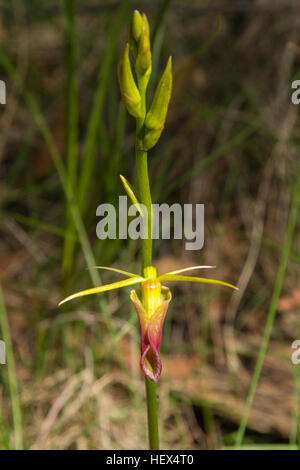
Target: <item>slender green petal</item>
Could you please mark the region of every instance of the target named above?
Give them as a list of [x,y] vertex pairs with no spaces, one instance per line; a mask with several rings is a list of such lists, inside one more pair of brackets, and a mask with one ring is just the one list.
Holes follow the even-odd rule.
[[166,275],[162,275],[157,278],[160,281],[181,281],[196,282],[203,283],[216,284],[225,286],[238,290],[238,288],[231,284],[222,281],[197,277],[185,276],[169,274],[164,274]]
[[135,194],[131,185],[126,178],[122,175],[120,175],[120,180],[121,178],[122,183],[127,194],[131,200],[132,202],[136,207],[142,217],[144,216],[143,213],[142,209]]
[[208,266],[205,265],[201,266],[193,266],[177,270],[173,271],[164,274],[162,275],[177,274],[184,272],[191,271],[189,270],[201,269],[212,268],[216,268],[216,266]]
[[66,302],[79,297],[93,294],[97,293],[101,293],[107,291],[139,283],[145,280],[144,279],[144,278],[140,276],[136,276],[135,278],[132,278],[117,282],[93,288],[78,292],[66,298],[59,303],[59,306]]
[[117,272],[121,274],[127,275],[129,277],[141,277],[136,274],[132,273],[122,270],[121,270],[117,268],[108,267],[104,266],[95,266],[96,269],[100,269],[112,271]]

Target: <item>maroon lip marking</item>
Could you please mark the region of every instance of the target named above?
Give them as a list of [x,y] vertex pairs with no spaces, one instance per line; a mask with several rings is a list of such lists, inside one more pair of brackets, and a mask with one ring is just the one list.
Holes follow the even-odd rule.
[[163,326],[169,303],[171,299],[171,294],[168,288],[162,286],[162,295],[164,298],[150,319],[142,304],[140,298],[140,289],[131,291],[131,299],[139,316],[141,340],[141,353],[140,366],[143,374],[150,380],[157,383],[160,377],[162,369],[162,365],[160,357],[160,348]]

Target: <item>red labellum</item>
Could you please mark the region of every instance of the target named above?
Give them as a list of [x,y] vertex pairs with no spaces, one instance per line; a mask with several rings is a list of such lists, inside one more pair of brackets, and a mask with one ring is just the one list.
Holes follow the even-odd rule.
[[141,301],[141,289],[133,290],[131,292],[131,299],[139,316],[141,340],[141,355],[140,366],[143,373],[148,379],[154,382],[158,381],[161,374],[162,366],[160,356],[160,348],[163,326],[165,317],[171,297],[170,289],[162,286],[161,289],[159,305],[150,318],[149,314],[146,311]]

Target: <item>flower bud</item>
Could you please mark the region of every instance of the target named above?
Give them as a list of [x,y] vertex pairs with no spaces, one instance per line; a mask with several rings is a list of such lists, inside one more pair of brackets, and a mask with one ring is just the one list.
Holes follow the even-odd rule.
[[145,118],[145,130],[143,144],[144,149],[148,150],[156,144],[163,130],[171,94],[172,86],[172,61],[170,57],[156,90],[151,106]]
[[150,76],[152,66],[151,63],[151,58],[150,35],[149,24],[145,13],[142,17],[143,21],[143,25],[141,34],[138,41],[136,59],[136,73],[138,77],[146,75],[146,76]]
[[144,25],[143,27],[144,20],[142,16],[139,12],[138,10],[134,10],[132,20],[129,26],[129,41],[130,47],[134,56],[136,57],[138,49],[138,45],[143,29]]
[[142,112],[141,97],[133,76],[129,56],[129,45],[127,44],[124,51],[123,55],[120,60],[118,68],[118,74],[120,89],[124,103],[129,113],[133,116],[137,118],[142,117]]

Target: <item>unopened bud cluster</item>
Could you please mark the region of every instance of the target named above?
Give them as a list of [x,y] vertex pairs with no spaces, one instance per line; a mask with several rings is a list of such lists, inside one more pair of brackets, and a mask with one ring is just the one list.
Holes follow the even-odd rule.
[[[153,100],[148,111],[146,108],[146,90],[150,77],[152,68],[149,24],[145,14],[141,14],[135,9],[129,28],[129,44],[127,44],[119,63],[118,71],[119,81],[122,98],[129,113],[142,123],[140,131],[140,139],[142,150],[146,151],[153,147],[157,142],[163,130],[166,117],[172,89],[172,64],[171,57],[169,58],[165,69],[157,87]],[[132,71],[129,54],[129,47],[135,60],[135,79]]]

